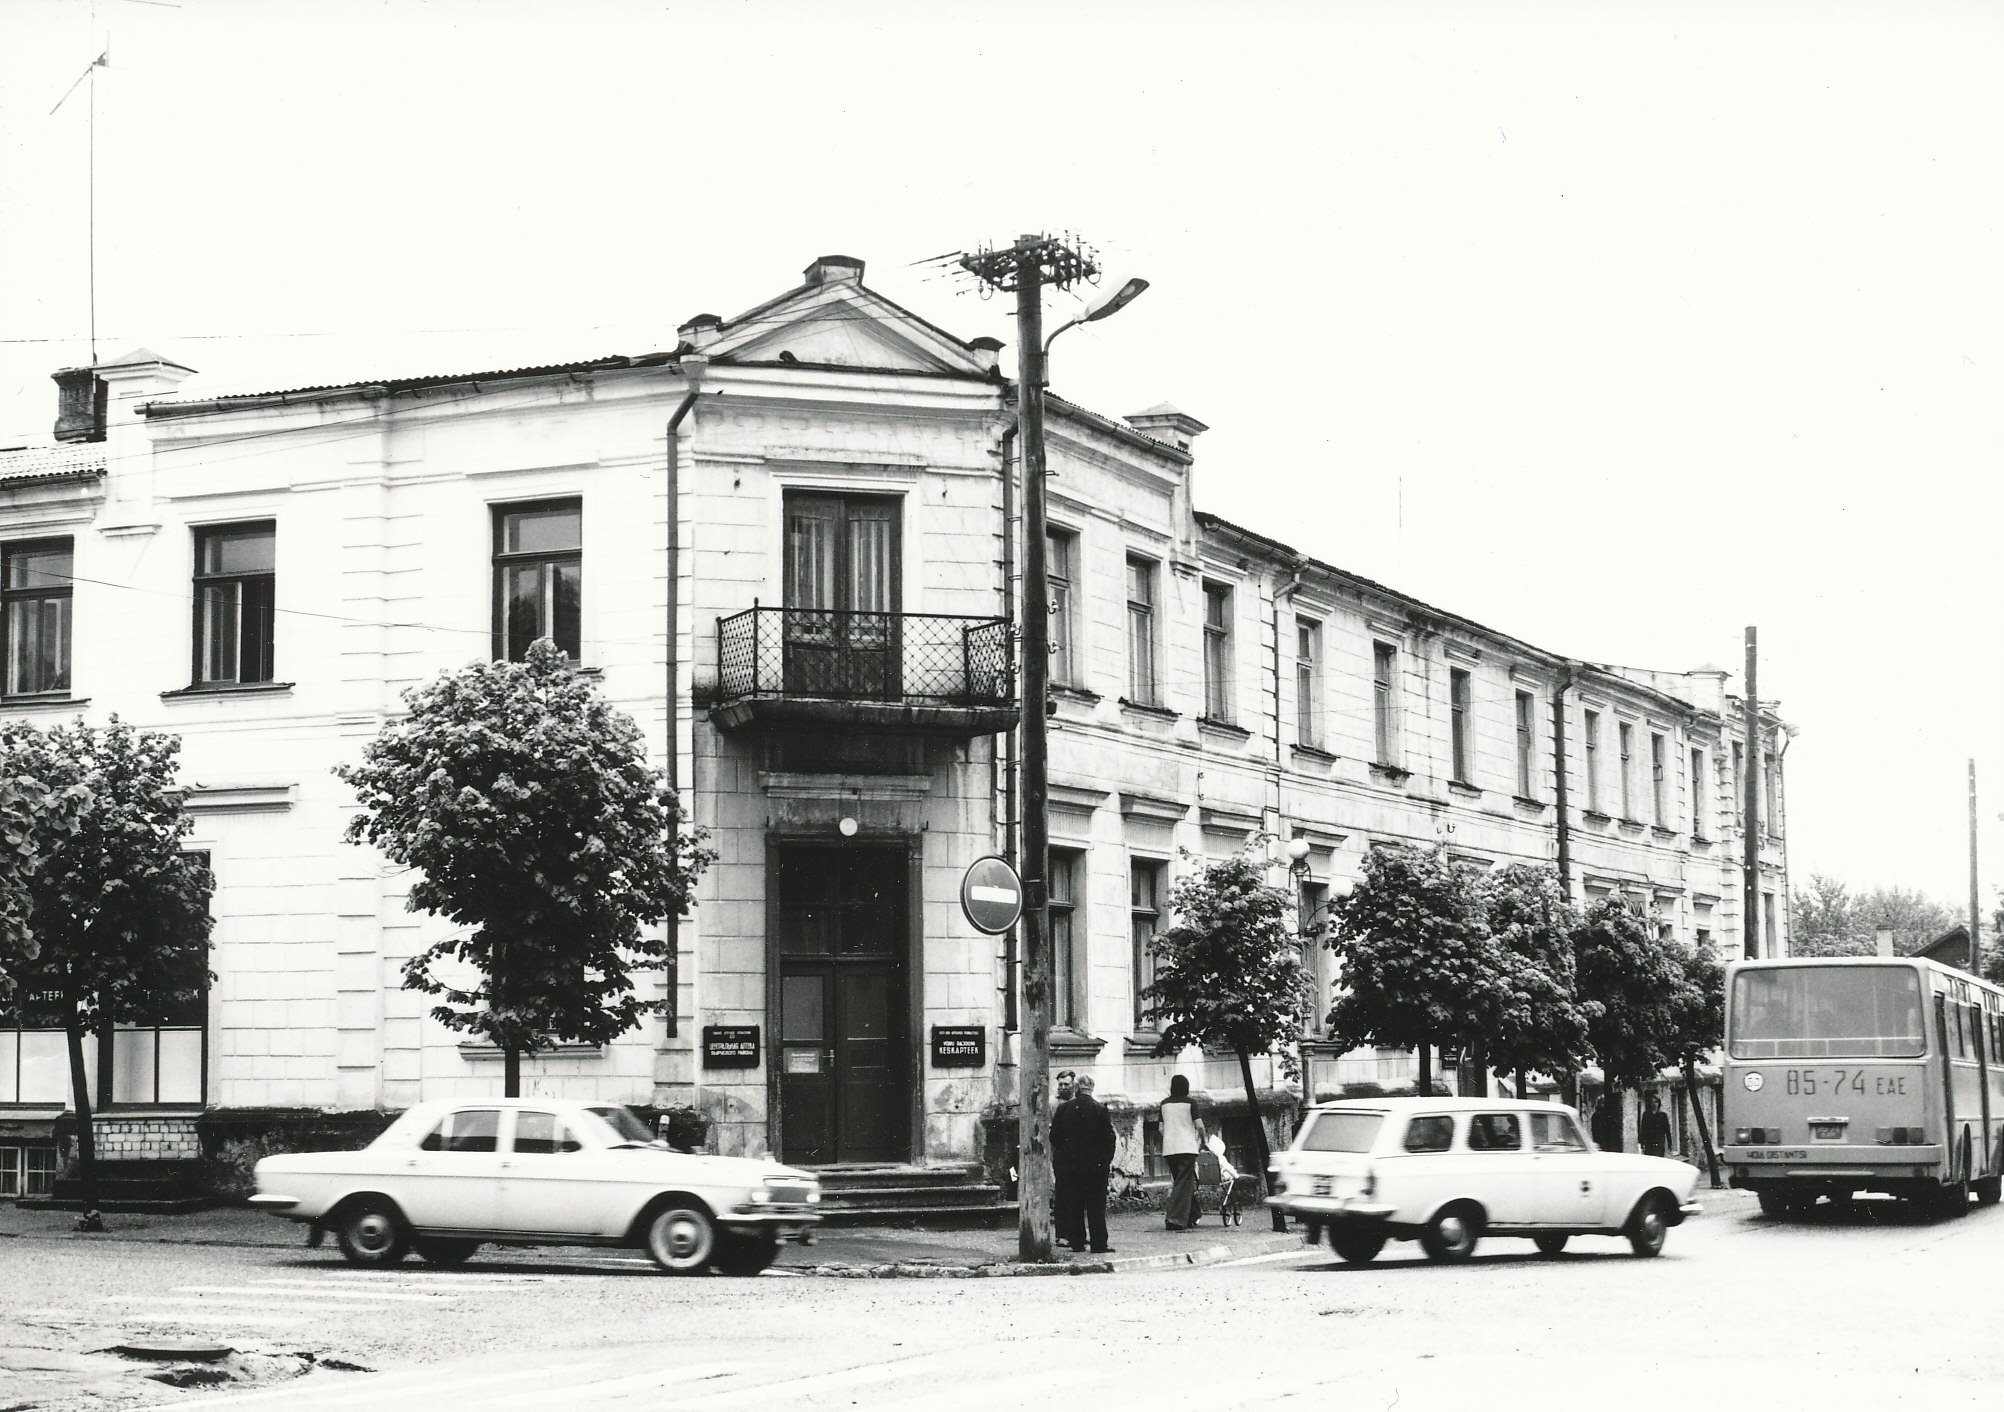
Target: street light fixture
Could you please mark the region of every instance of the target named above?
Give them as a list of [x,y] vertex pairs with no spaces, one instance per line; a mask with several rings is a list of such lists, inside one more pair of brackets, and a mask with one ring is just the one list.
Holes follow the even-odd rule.
[[1060,334],[1081,324],[1095,322],[1109,317],[1128,305],[1149,287],[1149,281],[1138,276],[1129,279],[1110,297],[1085,313],[1062,324],[1044,340],[1043,351],[1047,357],[1051,345]]

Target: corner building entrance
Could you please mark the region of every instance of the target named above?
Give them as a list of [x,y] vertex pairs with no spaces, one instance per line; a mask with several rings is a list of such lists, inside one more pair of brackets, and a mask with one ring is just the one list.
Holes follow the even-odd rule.
[[788,1163],[895,1162],[910,1158],[911,1122],[909,985],[910,929],[910,856],[903,847],[781,845],[775,848],[769,879],[777,987],[777,1073],[781,1158]]

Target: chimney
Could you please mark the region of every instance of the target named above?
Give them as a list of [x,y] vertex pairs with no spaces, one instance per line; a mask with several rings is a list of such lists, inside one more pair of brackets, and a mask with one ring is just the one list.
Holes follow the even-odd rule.
[[974,359],[984,371],[992,373],[996,371],[999,365],[999,355],[1004,345],[1001,340],[987,336],[981,336],[969,341],[968,346]]
[[100,442],[104,440],[107,405],[107,387],[97,376],[95,368],[86,366],[62,369],[52,375],[59,388],[58,414],[54,427],[54,436],[59,443]]
[[679,327],[678,332],[683,344],[690,349],[698,351],[715,343],[720,338],[722,321],[718,315],[705,313],[694,316]]
[[1206,424],[1165,402],[1138,413],[1128,415],[1125,420],[1139,431],[1184,453],[1190,453],[1194,439],[1208,428]]
[[824,255],[808,266],[803,273],[803,283],[812,286],[828,284],[845,284],[860,285],[865,267],[863,260],[841,255]]
[[1882,958],[1891,958],[1895,956],[1894,933],[1892,926],[1880,925],[1875,932],[1875,954]]
[[142,348],[97,365],[92,371],[107,389],[104,432],[111,469],[106,484],[106,506],[100,528],[155,525],[153,458],[145,452],[150,443],[141,410],[147,403],[168,397],[194,371]]

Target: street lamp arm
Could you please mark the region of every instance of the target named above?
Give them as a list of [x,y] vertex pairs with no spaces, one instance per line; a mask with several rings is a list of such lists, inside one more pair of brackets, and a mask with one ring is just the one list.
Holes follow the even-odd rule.
[[1097,321],[1110,316],[1129,304],[1149,287],[1149,281],[1139,277],[1129,278],[1107,301],[1062,324],[1043,341],[1042,351],[1047,357],[1052,344],[1059,335],[1078,325]]

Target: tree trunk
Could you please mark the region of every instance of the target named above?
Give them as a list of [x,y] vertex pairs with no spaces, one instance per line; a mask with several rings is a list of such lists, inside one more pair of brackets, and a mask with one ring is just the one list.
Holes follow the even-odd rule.
[[83,1059],[82,1045],[83,1029],[77,1005],[72,1000],[67,1006],[65,1028],[72,1085],[72,1097],[77,1123],[79,1189],[84,1211],[77,1224],[78,1230],[95,1231],[104,1229],[99,1215],[94,1123],[89,1091],[89,1079]]
[[1515,1095],[1518,1100],[1524,1100],[1527,1096],[1527,1076],[1526,1071],[1521,1065],[1515,1069]]
[[1482,1047],[1477,1041],[1464,1042],[1461,1052],[1461,1064],[1457,1073],[1457,1089],[1460,1096],[1469,1097],[1487,1097],[1486,1056]]
[[1704,1113],[1694,1062],[1687,1058],[1682,1065],[1687,1097],[1691,1105],[1692,1114],[1698,1128],[1711,1188],[1718,1189],[1722,1186],[1719,1164]]
[[1417,1047],[1418,1068],[1417,1079],[1417,1094],[1424,1096],[1430,1095],[1432,1086],[1432,1057],[1430,1044],[1423,1043]]
[[504,1097],[511,1098],[520,1097],[521,1051],[514,1047],[504,1047]]
[[[1244,1088],[1252,1114],[1257,1168],[1262,1196],[1268,1195],[1268,1172],[1272,1163],[1264,1123],[1247,1048],[1241,1047],[1236,1050]],[[1270,1207],[1273,1231],[1284,1233],[1287,1229],[1286,1214],[1276,1205]]]
[[1568,1073],[1561,1076],[1560,1083],[1560,1093],[1561,1101],[1577,1113],[1580,1107],[1580,1093],[1579,1080],[1576,1073]]
[[1623,1150],[1624,1104],[1624,1090],[1609,1077],[1604,1081],[1602,1103],[1600,1115],[1603,1135],[1602,1146],[1604,1150],[1618,1152]]

